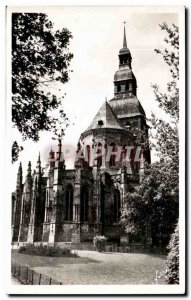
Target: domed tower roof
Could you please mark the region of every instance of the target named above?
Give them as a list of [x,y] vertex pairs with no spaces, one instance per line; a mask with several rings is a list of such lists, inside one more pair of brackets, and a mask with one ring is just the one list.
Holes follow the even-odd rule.
[[140,102],[136,97],[132,95],[132,97],[125,97],[125,94],[124,97],[122,97],[118,99],[114,98],[109,101],[109,103],[118,118],[126,118],[130,117],[141,116],[145,117],[145,112]]
[[126,66],[126,67],[121,68],[117,71],[116,71],[114,75],[114,79],[115,83],[117,81],[128,80],[133,79],[131,80],[136,80],[136,79],[133,73],[132,69],[130,69],[130,68]]

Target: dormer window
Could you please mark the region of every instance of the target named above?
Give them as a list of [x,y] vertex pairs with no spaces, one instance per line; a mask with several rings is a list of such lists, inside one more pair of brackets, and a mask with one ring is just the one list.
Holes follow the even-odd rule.
[[98,125],[101,125],[99,126],[103,125],[103,121],[102,120],[98,120]]

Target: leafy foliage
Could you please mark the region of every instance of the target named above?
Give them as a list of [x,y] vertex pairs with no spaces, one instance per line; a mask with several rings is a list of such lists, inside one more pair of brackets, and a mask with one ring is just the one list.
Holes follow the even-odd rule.
[[[44,13],[13,13],[12,16],[12,116],[13,126],[17,128],[24,140],[29,139],[35,141],[39,141],[39,133],[43,131],[52,131],[54,136],[61,138],[64,134],[63,124],[67,124],[68,120],[63,110],[61,103],[61,99],[51,92],[50,85],[54,83],[54,88],[56,83],[66,83],[69,79],[69,74],[68,67],[73,56],[69,51],[68,47],[70,39],[72,36],[68,29],[64,28],[60,31],[53,32],[53,24]],[[58,110],[59,117],[54,117],[51,113],[56,110]]]
[[173,234],[172,234],[168,248],[169,251],[167,263],[167,280],[169,284],[179,284],[179,223],[178,223]]
[[17,141],[14,141],[12,145],[12,163],[16,162],[18,160],[19,154],[23,149],[23,147],[18,145]]
[[97,251],[102,252],[105,250],[106,238],[107,237],[101,236],[95,236],[93,240],[94,246]]
[[[172,182],[164,185],[164,182],[169,179],[163,169],[160,162],[158,162],[151,165],[147,165],[145,169],[145,173],[142,181],[140,185],[132,188],[126,195],[125,198],[126,205],[122,212],[121,222],[124,227],[126,232],[131,235],[138,235],[141,229],[146,229],[149,225],[151,228],[151,232],[153,240],[153,244],[157,244],[164,247],[168,244],[170,236],[174,229],[175,223],[177,219],[178,215],[178,202],[176,201],[177,197],[177,185],[173,186]],[[169,178],[170,176],[170,168],[169,170]]]
[[162,109],[173,118],[178,119],[179,117],[179,90],[178,86],[179,72],[179,31],[178,27],[173,24],[170,28],[166,23],[162,23],[164,24],[160,25],[161,29],[162,30],[166,31],[167,35],[167,36],[164,40],[168,45],[168,50],[166,47],[164,51],[158,50],[160,49],[155,49],[155,52],[162,55],[164,61],[169,67],[170,72],[172,76],[172,81],[170,81],[167,85],[167,93],[161,93],[158,86],[157,85],[153,85],[155,96],[157,101]]

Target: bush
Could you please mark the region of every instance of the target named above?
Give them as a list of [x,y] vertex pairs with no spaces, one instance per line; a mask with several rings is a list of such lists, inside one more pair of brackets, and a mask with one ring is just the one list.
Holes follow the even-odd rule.
[[18,251],[19,253],[31,255],[40,256],[59,257],[78,257],[78,256],[77,252],[73,253],[72,253],[70,249],[66,248],[61,248],[53,246],[40,245],[36,246],[32,244],[28,244],[25,246],[21,246]]
[[168,246],[169,254],[168,252],[167,265],[167,276],[166,276],[168,284],[179,284],[179,223],[178,223],[173,234],[172,235]]
[[94,246],[97,251],[101,252],[105,250],[106,240],[107,239],[103,236],[95,236],[93,240]]

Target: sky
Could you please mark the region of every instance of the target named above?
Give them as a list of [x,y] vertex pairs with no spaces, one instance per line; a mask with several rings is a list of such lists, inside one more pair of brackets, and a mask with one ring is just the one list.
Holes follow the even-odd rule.
[[[113,82],[114,73],[118,70],[118,53],[123,44],[123,22],[126,22],[126,30],[127,44],[132,56],[132,69],[137,80],[137,95],[149,119],[152,111],[157,115],[162,114],[155,100],[153,90],[151,86],[152,83],[157,83],[163,90],[170,79],[169,69],[162,59],[162,57],[154,52],[155,48],[164,49],[165,45],[164,41],[165,35],[158,25],[164,22],[178,25],[178,14],[174,11],[166,9],[165,11],[161,8],[150,9],[130,7],[110,7],[56,7],[30,8],[30,11],[43,12],[47,14],[49,18],[54,24],[55,30],[67,27],[71,32],[73,36],[69,47],[74,56],[70,66],[72,72],[68,83],[64,85],[54,86],[50,86],[50,89],[54,89],[56,94],[61,96],[67,93],[63,100],[63,106],[66,113],[72,124],[67,129],[63,144],[69,144],[76,145],[81,133],[86,129],[104,101],[112,98],[114,89]],[[19,162],[22,161],[24,171],[26,171],[29,159],[35,168],[39,150],[41,154],[42,164],[45,164],[51,146],[53,146],[53,150],[57,150],[56,142],[51,139],[51,134],[47,133],[43,133],[40,137],[40,141],[37,143],[30,141],[23,143],[24,149],[21,153],[18,161],[12,166],[11,187],[14,190],[16,183],[16,178]],[[73,168],[73,162],[69,160],[66,164],[67,168]],[[17,133],[13,129],[12,136],[17,138]],[[156,159],[155,155],[151,155],[152,161]],[[27,12],[29,8],[21,10]]]

